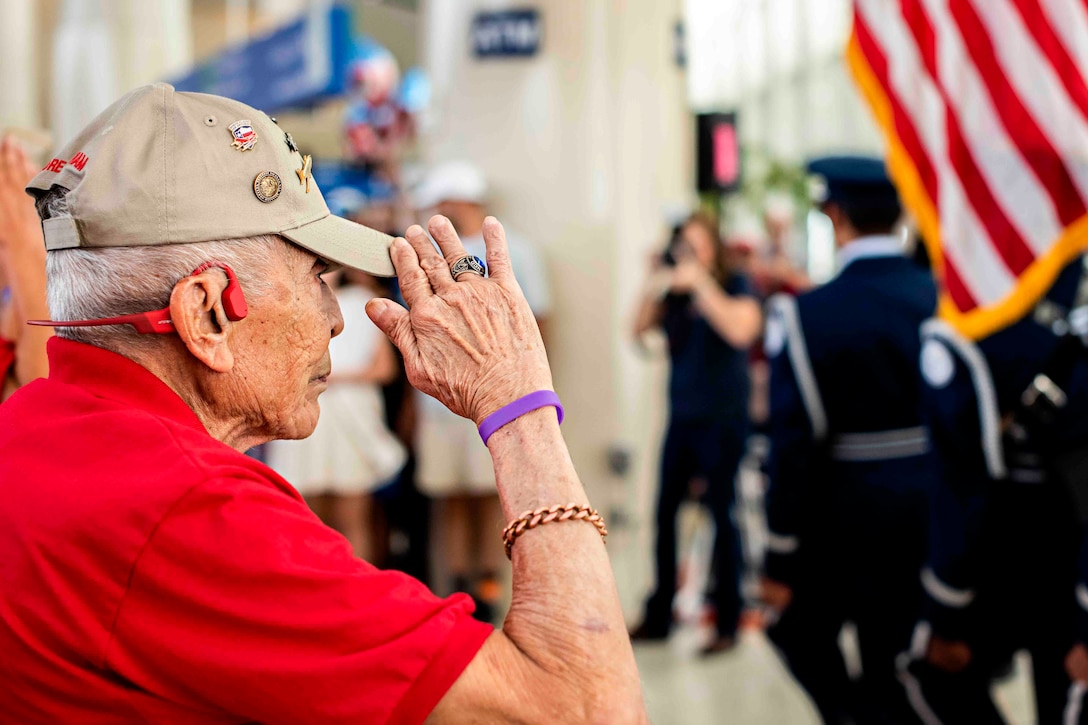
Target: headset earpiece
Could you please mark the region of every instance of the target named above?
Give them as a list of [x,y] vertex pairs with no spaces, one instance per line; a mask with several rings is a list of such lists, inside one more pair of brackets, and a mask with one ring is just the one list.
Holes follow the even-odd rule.
[[[61,321],[37,320],[28,320],[27,324],[37,326],[62,327],[86,327],[125,324],[131,325],[138,333],[167,334],[177,331],[170,317],[170,308],[153,311],[93,320]],[[229,321],[238,321],[244,319],[248,313],[248,307],[241,287],[232,269],[225,264],[213,261],[201,264],[190,276],[194,276],[213,267],[223,270],[228,278],[228,283],[221,296],[224,311]]]
[[238,321],[245,318],[248,313],[248,306],[243,292],[235,274],[228,265],[217,262],[205,262],[192,272],[192,277],[214,267],[223,270],[228,278],[228,283],[222,295],[222,302],[227,318],[232,321]]

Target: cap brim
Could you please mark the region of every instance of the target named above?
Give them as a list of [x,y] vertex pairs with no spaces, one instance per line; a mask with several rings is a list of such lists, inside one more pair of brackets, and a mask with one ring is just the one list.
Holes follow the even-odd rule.
[[283,237],[325,259],[378,276],[387,277],[397,276],[389,252],[394,237],[331,214],[321,219],[291,230],[280,232]]

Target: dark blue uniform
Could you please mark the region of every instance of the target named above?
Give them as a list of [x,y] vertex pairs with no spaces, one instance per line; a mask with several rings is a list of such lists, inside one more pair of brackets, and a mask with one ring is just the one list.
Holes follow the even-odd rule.
[[[795,300],[781,297],[773,299],[766,342],[771,364],[771,446],[767,508],[769,537],[765,576],[790,586],[794,598],[768,633],[826,722],[905,722],[915,720],[897,676],[895,659],[907,649],[921,596],[917,575],[925,556],[925,489],[932,469],[927,432],[921,424],[918,397],[919,326],[936,308],[936,289],[930,273],[903,256],[896,239],[888,236],[860,238],[846,245],[841,255],[852,259],[832,282]],[[863,673],[859,681],[849,680],[837,638],[848,620],[857,627]]]
[[[1077,637],[1076,571],[1083,527],[1074,486],[1066,485],[1067,473],[1088,487],[1088,469],[1071,469],[1062,462],[1088,446],[1088,355],[1076,341],[1055,384],[1066,400],[1044,425],[1024,413],[1023,402],[1035,377],[1052,366],[1063,340],[1058,336],[1070,308],[1087,301],[1084,267],[1080,259],[1067,267],[1032,315],[974,344],[942,321],[928,321],[923,327],[924,403],[940,465],[939,485],[934,487],[931,509],[931,554],[922,575],[926,596],[925,611],[912,654],[916,660],[906,672],[919,680],[926,706],[945,722],[1003,722],[988,694],[993,677],[1005,670],[1013,653],[1024,648],[1031,653],[1038,723],[1078,722],[1083,690],[1072,689],[1062,663]],[[973,654],[969,667],[954,676],[936,671],[922,663],[929,635],[968,643]]]

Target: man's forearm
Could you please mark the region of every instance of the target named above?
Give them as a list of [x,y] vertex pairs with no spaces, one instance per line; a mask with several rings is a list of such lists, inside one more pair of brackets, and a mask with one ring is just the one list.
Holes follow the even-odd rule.
[[[539,667],[576,687],[584,685],[616,705],[641,703],[636,669],[608,557],[597,528],[581,520],[545,524],[520,536],[513,547],[513,600],[503,630],[513,643]],[[554,409],[546,408],[527,414],[497,431],[489,441],[501,500],[507,520],[514,520],[528,510],[554,505],[589,504],[559,430]]]

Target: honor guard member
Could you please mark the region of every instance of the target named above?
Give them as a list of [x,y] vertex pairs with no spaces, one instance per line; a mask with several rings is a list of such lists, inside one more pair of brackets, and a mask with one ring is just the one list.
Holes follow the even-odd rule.
[[[929,272],[905,256],[902,242],[891,234],[901,214],[900,202],[880,160],[861,157],[827,157],[810,162],[809,171],[827,179],[821,209],[833,221],[840,273],[830,283],[795,299],[783,296],[772,298],[766,345],[771,364],[771,450],[768,466],[770,485],[766,499],[769,535],[762,596],[778,617],[768,633],[798,681],[810,695],[825,722],[910,722],[915,720],[896,674],[895,659],[908,646],[920,597],[917,575],[925,556],[925,485],[929,471],[928,436],[919,419],[917,362],[920,324],[933,313],[936,303],[935,284]],[[841,628],[849,621],[857,627],[862,675],[851,680],[838,644]]]
[[1077,563],[1084,521],[1088,518],[1088,377],[1088,269],[1083,258],[1066,266],[1036,308],[1017,322],[974,343],[940,320],[928,320],[922,328],[923,403],[939,465],[931,509],[929,559],[921,577],[925,593],[923,616],[915,634],[905,675],[917,680],[920,705],[944,722],[1004,722],[989,694],[993,679],[1007,672],[1013,653],[1026,649],[1031,656],[1038,723],[1080,722],[1085,683],[1072,683],[1065,665],[1085,679],[1084,639],[1077,636]]

